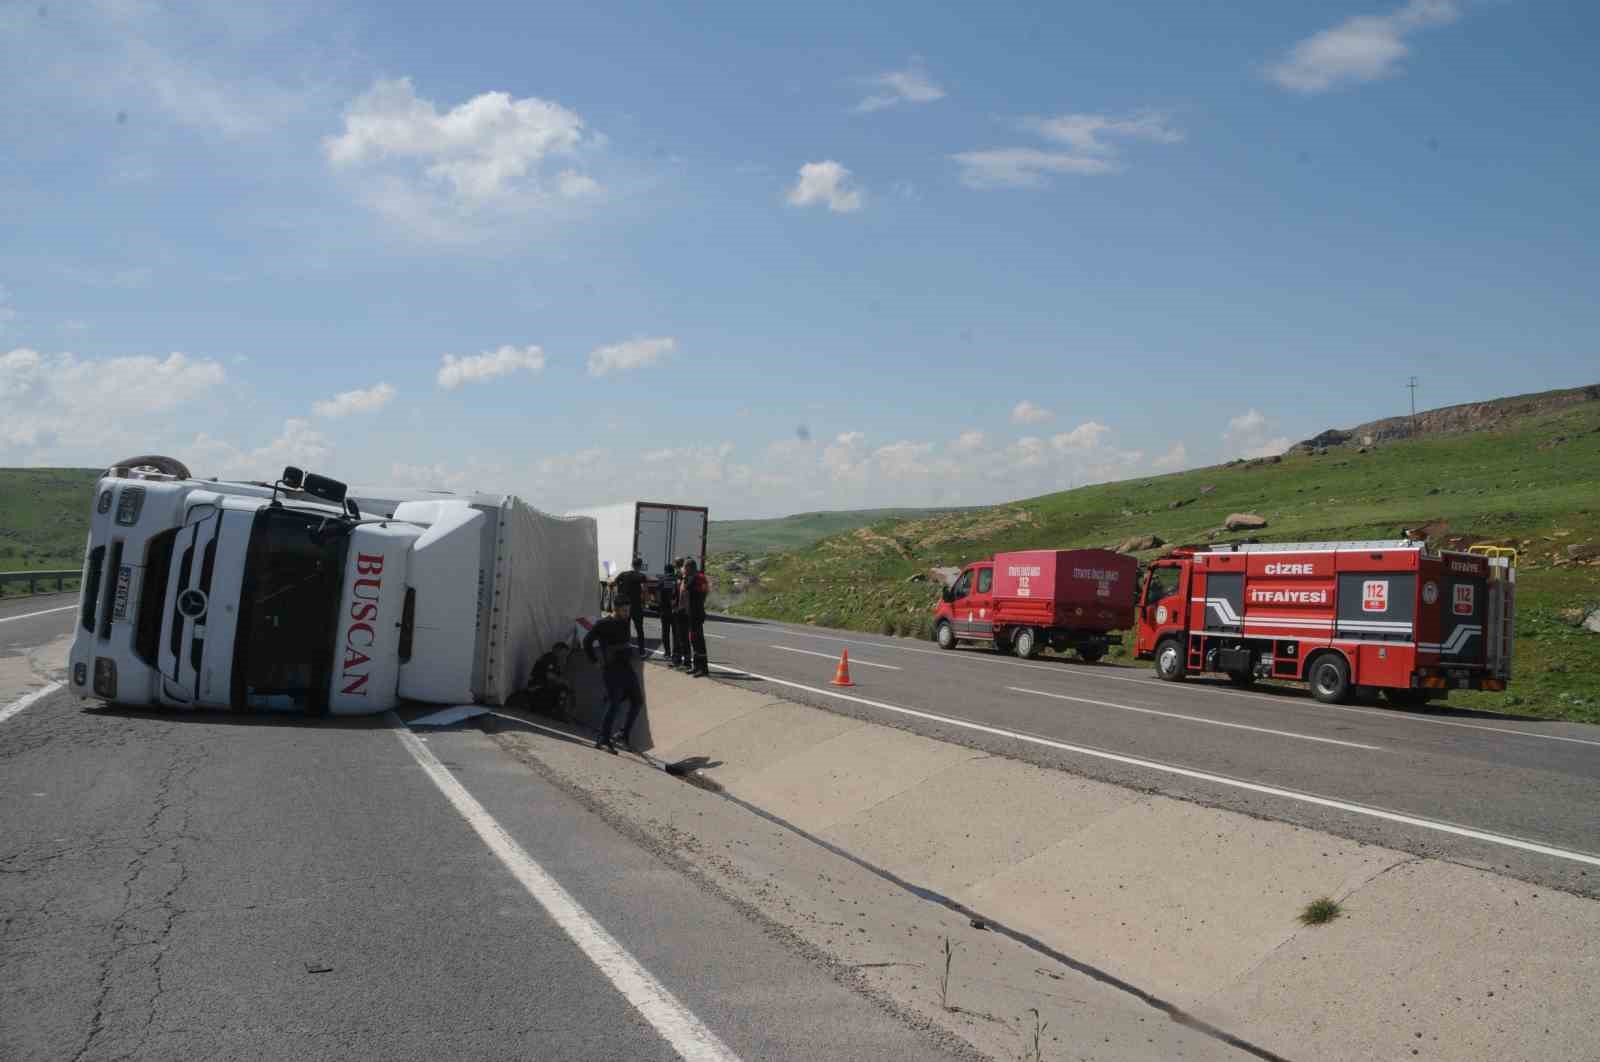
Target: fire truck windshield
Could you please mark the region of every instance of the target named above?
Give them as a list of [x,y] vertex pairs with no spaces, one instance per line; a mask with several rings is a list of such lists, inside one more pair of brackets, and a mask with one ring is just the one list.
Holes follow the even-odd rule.
[[271,507],[260,510],[253,525],[244,572],[240,603],[240,622],[235,644],[232,699],[235,707],[272,708],[320,712],[326,709],[342,571],[348,539],[343,533],[328,533],[330,521],[322,515]]

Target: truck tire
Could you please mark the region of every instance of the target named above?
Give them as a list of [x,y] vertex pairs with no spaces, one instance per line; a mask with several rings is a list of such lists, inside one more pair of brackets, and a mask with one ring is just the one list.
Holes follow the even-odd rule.
[[1323,703],[1338,704],[1348,699],[1351,689],[1349,667],[1343,656],[1336,652],[1326,652],[1313,659],[1308,671],[1308,676],[1313,696]]
[[142,455],[115,462],[111,467],[151,469],[159,473],[181,479],[192,479],[190,471],[186,465],[177,459],[160,455]]
[[1232,685],[1242,688],[1247,688],[1254,685],[1256,678],[1255,674],[1250,671],[1229,671],[1227,675]]
[[953,650],[956,646],[956,641],[951,624],[947,621],[940,621],[935,628],[934,639],[939,647],[944,650]]
[[1104,647],[1096,645],[1087,645],[1085,646],[1079,646],[1077,650],[1078,655],[1083,662],[1091,664],[1097,663],[1104,655],[1105,651]]
[[1024,627],[1017,630],[1012,640],[1014,654],[1021,659],[1033,659],[1037,652],[1037,636],[1031,628]]
[[1159,643],[1155,653],[1156,673],[1158,678],[1168,681],[1180,681],[1184,678],[1186,665],[1182,644],[1177,638],[1166,638]]

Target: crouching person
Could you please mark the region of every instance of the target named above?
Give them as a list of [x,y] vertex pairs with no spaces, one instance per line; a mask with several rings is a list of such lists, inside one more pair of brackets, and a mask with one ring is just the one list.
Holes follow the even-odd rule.
[[[597,644],[603,657],[602,676],[606,692],[607,705],[595,746],[616,753],[618,739],[626,746],[631,732],[643,705],[643,698],[634,665],[630,642],[629,605],[620,601],[614,607],[611,615],[596,622],[583,640],[584,652],[591,662],[599,662],[595,650]],[[623,700],[629,701],[629,709],[623,729],[614,733],[612,729]]]

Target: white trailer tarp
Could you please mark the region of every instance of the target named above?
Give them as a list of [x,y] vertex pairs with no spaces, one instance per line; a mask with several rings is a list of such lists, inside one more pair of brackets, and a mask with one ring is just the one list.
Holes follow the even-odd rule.
[[597,566],[596,521],[587,517],[557,517],[538,511],[516,497],[507,497],[499,507],[493,562],[484,564],[479,571],[492,574],[492,584],[482,588],[480,631],[488,634],[480,648],[484,688],[477,692],[480,701],[502,706],[509,696],[526,686],[534,662],[558,642],[569,641],[578,618],[594,616],[597,607],[595,573]]

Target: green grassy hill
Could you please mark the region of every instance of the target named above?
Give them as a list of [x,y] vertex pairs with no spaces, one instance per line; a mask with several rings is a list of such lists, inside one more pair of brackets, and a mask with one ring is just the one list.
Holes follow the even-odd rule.
[[1072,490],[987,509],[875,522],[757,562],[719,557],[710,566],[728,603],[738,614],[926,637],[938,583],[920,579],[932,566],[959,565],[1004,549],[1113,546],[1133,536],[1153,534],[1174,545],[1235,536],[1217,532],[1231,512],[1257,513],[1269,522],[1256,536],[1265,542],[1399,538],[1406,529],[1425,528],[1433,544],[1456,549],[1480,541],[1510,544],[1521,550],[1517,644],[1513,691],[1506,695],[1452,695],[1451,702],[1600,722],[1600,635],[1581,630],[1574,620],[1600,605],[1600,559],[1587,558],[1583,546],[1600,547],[1600,402],[1587,402],[1469,434],[1437,435],[1361,448],[1355,441],[1328,449]]
[[739,553],[758,555],[776,551],[800,549],[831,535],[890,519],[913,519],[956,510],[904,509],[868,509],[862,510],[801,513],[779,518],[751,520],[713,520],[708,531],[708,554]]
[[83,469],[36,469],[0,468],[0,572],[28,570],[77,569],[82,565],[88,515],[99,470]]

